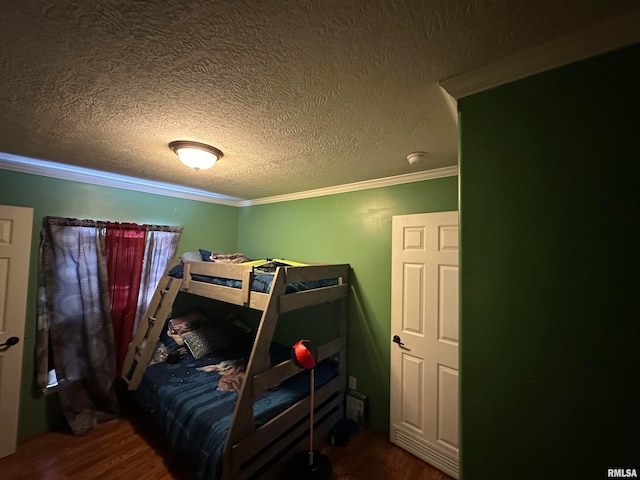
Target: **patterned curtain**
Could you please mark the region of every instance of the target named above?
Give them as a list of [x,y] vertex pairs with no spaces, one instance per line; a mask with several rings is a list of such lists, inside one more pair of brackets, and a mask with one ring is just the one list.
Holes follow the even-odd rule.
[[116,384],[120,372],[117,366],[122,360],[132,336],[137,311],[146,309],[138,306],[138,298],[150,299],[169,259],[174,256],[182,227],[172,227],[128,224],[122,225],[103,222],[53,217],[45,217],[42,223],[38,283],[38,327],[36,348],[37,374],[38,385],[44,390],[48,387],[49,371],[54,369],[57,377],[60,402],[67,421],[74,433],[79,435],[85,433],[98,423],[115,417],[118,412]]
[[[110,304],[104,243],[104,231],[101,224],[94,221],[44,217],[41,234],[39,289],[41,294],[38,312],[38,379],[46,387],[48,376],[48,356],[50,352],[58,380],[61,406],[68,423],[75,434],[83,434],[98,423],[114,417],[118,414],[118,404],[115,390],[116,364],[113,333],[110,314]],[[45,372],[39,370],[44,366]]]
[[181,227],[159,226],[151,227],[150,225],[147,233],[142,273],[134,331],[137,330],[139,323],[144,315],[159,282],[161,278],[164,274],[169,260],[174,257],[177,251],[178,243],[183,229]]

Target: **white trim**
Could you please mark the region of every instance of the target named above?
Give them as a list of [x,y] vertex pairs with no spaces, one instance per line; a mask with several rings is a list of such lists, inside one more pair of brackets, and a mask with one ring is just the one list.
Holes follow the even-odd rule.
[[240,207],[283,202],[337,194],[384,187],[447,177],[458,175],[458,166],[452,166],[406,174],[340,185],[295,193],[242,201],[238,203]]
[[249,200],[202,191],[174,185],[140,179],[46,161],[0,152],[0,169],[10,170],[25,173],[85,183],[192,200],[238,207],[242,207],[303,199],[396,185],[453,176],[458,175],[458,166],[452,166],[383,178],[364,181],[295,193]]
[[440,91],[443,97],[451,115],[457,127],[459,126],[459,122],[457,106],[457,102],[456,98],[449,94],[446,89],[443,88],[442,85],[438,85]]
[[625,15],[588,29],[526,51],[506,59],[442,81],[439,83],[449,94],[458,99],[545,71],[640,42],[640,10],[633,13]]
[[192,189],[175,185],[145,180],[78,167],[36,159],[0,152],[0,169],[10,170],[25,173],[91,184],[155,194],[172,197],[225,205],[237,207],[239,202],[243,199]]

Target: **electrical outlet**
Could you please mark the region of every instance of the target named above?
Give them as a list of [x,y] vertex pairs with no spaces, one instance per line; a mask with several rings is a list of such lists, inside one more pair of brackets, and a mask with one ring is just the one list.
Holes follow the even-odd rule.
[[354,390],[356,390],[356,377],[354,376],[349,376],[349,389]]

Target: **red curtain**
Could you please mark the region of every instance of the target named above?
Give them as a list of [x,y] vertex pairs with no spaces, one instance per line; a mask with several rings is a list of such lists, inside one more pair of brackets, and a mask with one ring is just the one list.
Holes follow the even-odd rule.
[[145,247],[146,226],[128,223],[116,223],[108,222],[106,226],[106,239],[105,244],[110,298],[112,307],[112,318],[117,364],[118,377],[133,334]]

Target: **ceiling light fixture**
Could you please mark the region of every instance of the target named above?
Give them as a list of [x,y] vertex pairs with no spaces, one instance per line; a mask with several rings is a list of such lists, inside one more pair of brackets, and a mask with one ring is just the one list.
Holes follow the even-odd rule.
[[172,141],[168,146],[179,158],[184,164],[196,170],[196,171],[211,168],[219,158],[220,159],[224,154],[218,149],[209,145],[192,141]]

